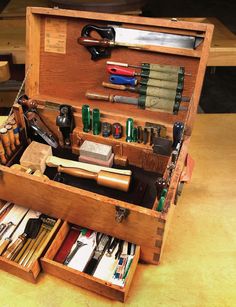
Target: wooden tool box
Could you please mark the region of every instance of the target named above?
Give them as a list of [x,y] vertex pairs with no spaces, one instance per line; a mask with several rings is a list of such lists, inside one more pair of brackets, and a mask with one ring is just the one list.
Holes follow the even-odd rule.
[[[0,198],[17,203],[78,225],[111,235],[136,244],[140,247],[140,259],[145,262],[155,264],[159,263],[170,222],[174,209],[181,175],[186,168],[189,142],[197,109],[203,81],[213,29],[213,25],[138,17],[44,8],[28,8],[27,15],[26,93],[32,100],[36,100],[39,104],[37,111],[50,130],[61,140],[61,135],[55,123],[58,111],[51,103],[72,105],[74,110],[75,128],[71,134],[72,152],[78,155],[80,146],[85,139],[111,145],[115,154],[128,157],[129,165],[140,168],[147,172],[167,176],[171,157],[155,154],[149,144],[127,143],[124,136],[120,139],[108,138],[83,132],[81,109],[83,104],[88,104],[90,109],[99,108],[101,115],[101,121],[120,122],[125,130],[126,119],[132,117],[136,125],[144,126],[145,122],[153,122],[167,126],[167,135],[171,140],[173,125],[177,120],[185,123],[184,138],[176,166],[172,175],[163,212],[156,212],[157,203],[156,199],[148,209],[145,205],[138,205],[94,192],[52,181],[48,181],[12,170],[6,166],[0,166],[1,175]],[[102,88],[101,83],[108,78],[105,67],[107,59],[92,61],[88,50],[76,42],[86,24],[105,25],[117,24],[136,29],[202,37],[203,41],[197,48],[192,50],[180,48],[159,47],[158,52],[153,52],[122,47],[113,48],[110,60],[118,62],[129,62],[134,65],[139,65],[143,62],[180,66],[184,66],[186,72],[192,75],[185,78],[183,95],[191,98],[190,103],[181,103],[188,109],[175,115],[165,112],[152,111],[140,109],[135,106],[108,102],[87,100],[84,93],[88,90],[124,94]],[[52,261],[54,247],[58,248],[67,230],[65,224],[44,259],[43,264],[45,270],[67,280],[112,298],[124,301],[139,257],[139,247],[131,270],[127,287],[120,289],[107,283],[96,280],[85,274],[71,271],[66,275],[67,268],[60,267]],[[21,130],[22,139],[26,141],[25,132],[25,122],[21,106],[15,104],[14,113]],[[125,92],[125,96],[135,96],[135,94]],[[19,159],[21,148],[15,158]],[[46,106],[49,100],[51,107]]]

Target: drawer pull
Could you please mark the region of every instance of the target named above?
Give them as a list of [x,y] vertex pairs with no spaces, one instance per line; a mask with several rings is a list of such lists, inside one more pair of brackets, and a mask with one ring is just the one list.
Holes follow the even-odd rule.
[[128,209],[117,206],[116,207],[116,212],[115,219],[117,223],[121,223],[124,219],[126,219],[130,212]]

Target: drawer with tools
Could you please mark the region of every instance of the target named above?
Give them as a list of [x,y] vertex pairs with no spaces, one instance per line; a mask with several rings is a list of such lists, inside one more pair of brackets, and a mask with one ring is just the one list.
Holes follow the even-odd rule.
[[35,282],[41,269],[39,259],[49,244],[55,233],[59,227],[61,221],[36,211],[8,202],[0,204],[0,268],[15,275],[31,282]]
[[100,233],[95,232],[81,227],[64,222],[50,247],[41,261],[43,269],[46,272],[76,285],[93,291],[104,296],[121,301],[125,301],[129,289],[132,281],[139,258],[140,248],[134,244]]
[[[1,140],[0,144],[1,170],[0,198],[66,221],[137,245],[141,260],[148,263],[159,264],[170,223],[183,183],[189,180],[193,163],[188,153],[188,146],[198,105],[213,29],[212,25],[120,15],[42,8],[27,8],[27,42],[25,92],[18,95],[6,123],[0,130]],[[76,273],[65,266],[55,263],[53,252],[49,252],[49,262],[72,275]],[[92,277],[78,273],[78,279],[89,280],[85,284],[90,288]],[[61,243],[68,230],[64,225],[64,233],[58,239]],[[59,248],[60,243],[54,243]],[[104,284],[98,283],[103,288]]]

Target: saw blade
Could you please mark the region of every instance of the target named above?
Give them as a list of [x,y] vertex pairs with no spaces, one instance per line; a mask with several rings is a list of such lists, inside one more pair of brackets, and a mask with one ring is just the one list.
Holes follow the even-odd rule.
[[188,36],[186,35],[174,34],[158,32],[142,30],[133,29],[112,25],[115,31],[115,45],[130,46],[131,48],[131,45],[135,47],[146,45],[170,47],[177,48],[194,49],[200,45],[203,40],[203,37]]

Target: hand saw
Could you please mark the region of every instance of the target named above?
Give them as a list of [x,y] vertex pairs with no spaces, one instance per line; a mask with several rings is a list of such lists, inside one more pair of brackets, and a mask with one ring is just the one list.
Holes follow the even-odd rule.
[[[201,36],[192,36],[159,32],[140,30],[122,27],[114,25],[105,27],[101,27],[94,25],[86,25],[81,32],[81,37],[78,38],[78,43],[84,46],[88,49],[92,56],[92,60],[97,60],[101,58],[105,58],[110,56],[110,52],[109,47],[124,46],[133,49],[137,49],[150,51],[154,51],[159,52],[158,48],[159,46],[174,48],[195,49],[202,43],[203,39]],[[94,38],[90,36],[91,32],[97,32],[101,38],[101,39]]]

